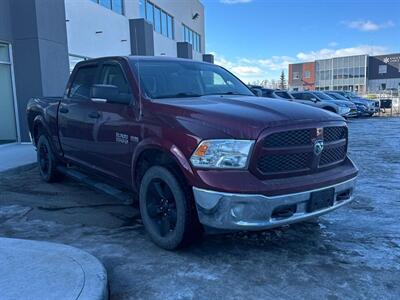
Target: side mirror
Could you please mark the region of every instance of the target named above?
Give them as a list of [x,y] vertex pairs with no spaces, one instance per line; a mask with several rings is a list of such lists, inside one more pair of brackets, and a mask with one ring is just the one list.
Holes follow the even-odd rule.
[[259,89],[255,88],[251,88],[251,90],[255,96],[260,97],[262,97],[262,91]]
[[319,100],[316,98],[311,98],[310,100],[314,102],[318,102]]
[[93,85],[92,85],[90,90],[90,94],[92,101],[99,102],[110,102],[112,98],[113,99],[117,98],[119,93],[118,94],[118,89],[116,86],[112,85],[99,84],[95,84]]
[[131,95],[129,94],[123,94],[119,93],[119,90],[117,86],[113,85],[98,84],[94,84],[91,88],[91,97],[92,101],[97,102],[101,102],[125,104],[129,104],[131,101]]

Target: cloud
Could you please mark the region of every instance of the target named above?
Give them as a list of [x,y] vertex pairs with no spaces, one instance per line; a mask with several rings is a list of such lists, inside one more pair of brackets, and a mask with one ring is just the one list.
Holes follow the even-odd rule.
[[383,23],[378,24],[373,22],[369,20],[358,20],[354,21],[343,21],[342,23],[348,27],[349,28],[358,30],[366,32],[373,31],[377,31],[382,29],[389,28],[395,26],[394,22],[390,20]]
[[339,44],[337,42],[333,41],[328,44],[330,47],[337,47]]
[[388,52],[387,48],[382,46],[368,45],[362,45],[358,46],[338,49],[324,48],[319,50],[307,52],[301,52],[296,55],[297,59],[301,61],[313,61],[317,59],[325,59],[335,57],[347,56],[367,54],[374,55],[378,55],[383,54]]
[[292,63],[296,61],[296,58],[285,56],[273,56],[265,58],[258,59],[248,58],[237,58],[230,60],[214,52],[211,53],[215,56],[215,64],[222,66],[232,72],[237,76],[244,82],[252,82],[258,80],[270,78],[277,78],[282,70],[287,69],[289,63]]
[[210,52],[215,56],[215,64],[222,66],[232,72],[246,83],[267,79],[273,79],[277,80],[282,70],[284,70],[287,75],[287,69],[289,64],[293,63],[311,61],[335,57],[357,55],[367,54],[372,55],[378,55],[390,52],[390,50],[386,47],[375,45],[361,45],[352,47],[335,49],[331,48],[327,48],[306,52],[300,52],[293,56],[274,56],[259,58],[240,57],[232,59],[228,59],[225,57],[214,52]]
[[254,0],[220,0],[221,3],[226,4],[239,4],[252,2]]

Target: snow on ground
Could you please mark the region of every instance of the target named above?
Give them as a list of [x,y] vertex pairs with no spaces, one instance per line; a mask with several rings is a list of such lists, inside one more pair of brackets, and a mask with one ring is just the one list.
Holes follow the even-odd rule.
[[68,179],[58,184],[47,184],[41,181],[36,167],[16,173],[11,172],[0,174],[0,236],[60,242],[84,249],[99,258],[107,268],[110,282],[111,299],[192,299],[238,298],[257,299],[261,298],[354,299],[398,299],[400,295],[400,223],[400,118],[373,118],[350,121],[350,155],[360,169],[355,201],[348,206],[320,218],[319,222],[297,224],[263,232],[251,233],[244,232],[206,237],[201,243],[177,252],[170,252],[159,249],[148,238],[141,223],[137,209],[119,202],[111,197],[98,193]]

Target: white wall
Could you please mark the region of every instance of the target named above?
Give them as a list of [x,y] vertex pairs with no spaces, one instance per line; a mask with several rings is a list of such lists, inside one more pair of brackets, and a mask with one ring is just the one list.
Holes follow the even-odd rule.
[[163,55],[167,56],[176,57],[177,55],[177,45],[176,41],[164,36],[163,35],[159,33],[154,31],[153,33],[154,43],[154,55],[157,56]]
[[[129,19],[89,0],[65,0],[66,11],[67,27],[68,47],[69,53],[92,58],[101,56],[124,55],[128,55],[131,53],[130,44]],[[103,32],[95,34],[99,31]]]

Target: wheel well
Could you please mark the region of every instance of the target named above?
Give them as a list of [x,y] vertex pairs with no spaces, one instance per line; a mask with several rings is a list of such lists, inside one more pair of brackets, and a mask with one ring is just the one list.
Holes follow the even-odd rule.
[[45,132],[43,131],[45,130],[43,125],[39,122],[38,122],[34,125],[33,136],[33,137],[35,145],[37,145],[41,132]]
[[162,150],[158,149],[148,149],[141,153],[136,163],[135,168],[135,183],[136,187],[139,187],[141,179],[142,179],[146,171],[151,167],[157,165],[166,167],[172,171],[178,173],[179,177],[184,178],[179,166],[174,157],[170,154]]

